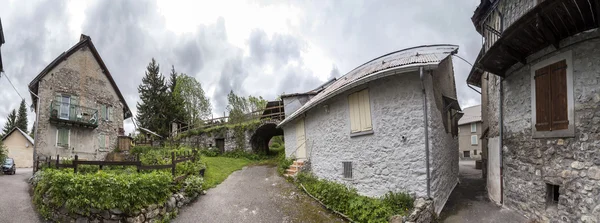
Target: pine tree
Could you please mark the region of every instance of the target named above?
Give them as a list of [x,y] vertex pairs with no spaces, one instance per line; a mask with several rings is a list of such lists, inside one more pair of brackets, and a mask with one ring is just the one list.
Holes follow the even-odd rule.
[[35,121],[30,132],[29,133],[29,134],[31,138],[35,139]]
[[142,80],[142,84],[138,86],[138,91],[140,95],[140,102],[137,103],[137,115],[136,119],[139,123],[139,126],[156,132],[160,135],[164,136],[168,135],[168,117],[165,116],[165,113],[168,109],[168,94],[167,90],[168,88],[165,83],[164,78],[160,72],[160,66],[156,62],[153,57],[149,64]]
[[28,132],[27,128],[28,124],[27,115],[27,110],[25,100],[22,100],[19,108],[18,113],[16,120],[16,127],[17,127],[26,133]]
[[188,122],[190,121],[185,119],[187,116],[184,107],[184,101],[180,94],[176,93],[176,87],[179,82],[178,81],[180,75],[175,70],[174,66],[172,66],[170,77],[169,86],[169,98],[170,96],[169,105],[169,110],[167,114],[168,119],[169,123],[173,121]]
[[3,129],[2,136],[3,137],[16,127],[16,111],[13,109],[9,114],[6,122]]

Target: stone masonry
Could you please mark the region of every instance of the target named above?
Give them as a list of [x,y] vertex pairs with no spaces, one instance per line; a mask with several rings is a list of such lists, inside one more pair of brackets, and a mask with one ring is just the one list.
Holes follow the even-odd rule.
[[[123,128],[123,104],[109,80],[88,46],[83,46],[48,72],[39,82],[38,94],[41,101],[38,109],[40,122],[37,131],[38,137],[35,142],[38,149],[38,157],[52,156],[71,157],[78,154],[81,159],[96,160],[102,160],[108,152],[116,147],[119,128]],[[111,121],[98,120],[98,127],[93,129],[73,126],[69,126],[69,147],[56,146],[58,125],[49,123],[51,102],[55,99],[57,94],[66,94],[79,97],[79,105],[100,110],[100,104],[112,106]],[[104,148],[100,148],[98,134],[109,135],[110,144]]]
[[[531,218],[554,222],[600,222],[600,160],[600,100],[600,50],[600,31],[595,30],[581,33],[561,41],[561,48],[557,51],[551,46],[528,57],[526,65],[518,64],[514,66],[507,72],[503,90],[504,134],[502,153],[503,163],[503,195],[504,205],[520,212]],[[573,87],[575,122],[575,138],[546,138],[536,139],[532,138],[531,83],[531,65],[568,51],[572,52]],[[499,79],[491,74],[488,79],[481,79],[489,86],[487,118],[490,129],[488,136],[493,137],[498,135],[499,124],[493,120],[498,120]],[[547,200],[547,184],[558,185],[560,194],[557,206],[550,205]]]

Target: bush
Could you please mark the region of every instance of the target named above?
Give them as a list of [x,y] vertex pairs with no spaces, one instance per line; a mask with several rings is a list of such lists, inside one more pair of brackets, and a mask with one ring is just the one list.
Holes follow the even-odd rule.
[[186,194],[186,196],[191,197],[195,197],[201,193],[203,189],[202,185],[204,182],[203,178],[198,176],[189,176],[184,180],[183,185],[183,190]]
[[285,153],[286,152],[280,152],[277,157],[278,163],[278,171],[282,176],[288,168],[293,164],[293,158],[286,158]]
[[356,189],[352,189],[342,184],[331,182],[324,180],[320,180],[310,174],[302,173],[298,173],[297,181],[305,187],[308,192],[324,203],[327,207],[340,212],[357,222],[388,222],[389,217],[398,214],[402,215],[406,214],[408,210],[412,208],[412,199],[409,195],[402,193],[390,193],[382,198],[373,198],[360,195],[357,193]]
[[[60,208],[64,205],[67,210],[74,213],[89,214],[91,208],[102,210],[119,209],[127,213],[132,213],[153,204],[161,204],[165,202],[171,194],[172,175],[162,172],[122,174],[106,172],[98,172],[94,174],[76,174],[70,169],[61,170],[47,169],[38,178],[34,190],[34,202],[44,217],[49,218],[50,210]],[[46,198],[48,202],[43,202]]]

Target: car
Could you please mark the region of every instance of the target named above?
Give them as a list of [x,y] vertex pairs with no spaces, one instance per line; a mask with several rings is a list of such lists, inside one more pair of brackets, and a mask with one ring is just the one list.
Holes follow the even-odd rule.
[[6,158],[2,165],[2,170],[4,174],[9,174],[13,175],[16,174],[16,166],[14,160],[15,159],[10,158]]

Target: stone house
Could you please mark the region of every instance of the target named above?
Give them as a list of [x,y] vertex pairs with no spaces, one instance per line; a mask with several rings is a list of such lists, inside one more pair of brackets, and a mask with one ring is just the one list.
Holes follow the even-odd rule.
[[342,183],[357,189],[359,193],[369,196],[380,196],[390,191],[401,191],[410,193],[418,197],[433,198],[436,212],[439,213],[458,181],[458,154],[457,122],[461,115],[459,106],[457,102],[452,60],[451,55],[457,52],[458,47],[454,45],[433,45],[409,48],[381,56],[358,67],[334,81],[294,111],[284,97],[286,117],[278,126],[284,130],[286,156],[309,163],[312,173],[321,178]]
[[89,36],[81,35],[80,41],[53,61],[36,76],[29,85],[32,99],[35,105],[39,99],[39,107],[35,107],[37,118],[39,122],[35,130],[37,155],[42,157],[51,156],[72,157],[77,154],[81,159],[94,160],[103,160],[108,152],[112,151],[117,145],[117,136],[123,132],[123,120],[132,116],[124,98],[119,90],[115,81],[100,56]]
[[600,22],[600,5],[599,1],[577,0],[533,1],[513,0],[485,1],[479,5],[472,18],[475,28],[483,36],[483,45],[479,56],[467,80],[468,84],[481,88],[483,129],[483,146],[487,160],[487,189],[490,199],[506,207],[516,210],[529,218],[547,222],[600,222],[600,141],[600,33],[598,29]]
[[480,141],[481,136],[482,132],[481,109],[481,104],[476,106],[468,107],[463,109],[463,115],[458,122],[459,142],[459,157],[463,159],[481,159],[482,147]]
[[12,130],[1,139],[8,152],[8,157],[13,158],[17,168],[24,168],[33,166],[33,148],[34,140],[28,135],[19,128],[15,128]]

